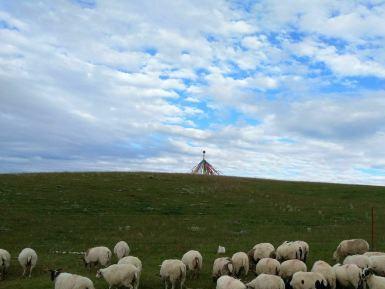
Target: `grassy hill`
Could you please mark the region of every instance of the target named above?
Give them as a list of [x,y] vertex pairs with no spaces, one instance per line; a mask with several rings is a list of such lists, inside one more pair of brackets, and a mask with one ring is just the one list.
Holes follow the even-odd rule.
[[[141,259],[144,266],[141,283],[143,289],[163,288],[158,275],[160,262],[167,258],[180,258],[188,249],[198,249],[204,256],[204,272],[199,280],[186,282],[188,288],[214,288],[211,278],[211,269],[218,244],[226,247],[229,256],[238,251],[247,251],[256,243],[269,241],[277,246],[284,240],[303,239],[310,244],[309,268],[315,260],[321,259],[331,262],[331,255],[340,240],[357,237],[370,240],[371,224],[371,207],[376,207],[376,250],[385,250],[385,187],[277,181],[227,177],[210,177],[179,174],[127,173],[57,173],[44,174],[0,175],[0,248],[8,249],[13,257],[10,274],[6,281],[0,281],[0,288],[9,289],[32,288],[53,288],[47,274],[43,272],[44,268],[62,267],[67,271],[89,276],[95,282],[96,288],[106,288],[104,280],[95,281],[95,272],[88,274],[78,255],[54,253],[57,251],[83,251],[92,246],[105,245],[112,249],[117,241],[126,240],[129,244],[133,254]],[[23,247],[31,247],[36,250],[40,258],[32,278],[24,280],[19,277],[21,270],[16,258]]]

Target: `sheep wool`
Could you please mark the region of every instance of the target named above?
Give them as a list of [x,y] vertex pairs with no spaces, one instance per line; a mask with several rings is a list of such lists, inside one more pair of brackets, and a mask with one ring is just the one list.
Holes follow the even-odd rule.
[[246,284],[247,289],[285,289],[285,284],[281,277],[273,275],[267,274],[261,274],[250,282]]
[[181,260],[186,266],[187,272],[191,272],[191,276],[193,279],[199,277],[199,274],[202,269],[203,263],[203,259],[201,253],[195,250],[190,250],[183,255]]
[[99,278],[103,277],[110,287],[115,286],[117,287],[122,286],[128,287],[130,289],[138,288],[136,284],[138,281],[139,276],[138,275],[139,271],[134,265],[130,264],[113,264],[106,268],[100,269],[97,272],[96,277]]
[[318,261],[316,261],[313,265],[311,272],[314,272],[319,273],[326,279],[328,286],[329,289],[336,289],[336,276],[335,272],[332,267],[327,262],[320,260]]
[[5,279],[6,275],[7,275],[11,260],[11,256],[9,252],[3,249],[0,249],[0,280]]
[[249,259],[247,254],[243,252],[238,252],[234,254],[233,255],[231,259],[233,264],[235,277],[236,276],[238,277],[242,276],[246,276],[248,274],[249,268]]
[[343,240],[337,247],[333,254],[333,259],[338,262],[342,262],[346,257],[350,255],[363,254],[369,251],[369,245],[367,241],[362,239],[353,239],[349,240]]
[[255,272],[257,275],[262,274],[279,275],[280,269],[280,264],[276,259],[268,258],[263,258],[257,263],[256,267]]
[[120,241],[115,245],[114,249],[114,253],[117,257],[119,260],[126,256],[128,256],[130,252],[130,249],[128,245],[125,241]]
[[182,261],[175,259],[170,259],[162,262],[160,270],[160,274],[161,278],[165,285],[165,288],[167,289],[169,284],[171,284],[172,289],[174,289],[178,282],[179,284],[181,289],[183,288],[186,278],[186,266]]
[[217,281],[216,289],[246,289],[246,286],[239,280],[229,276],[221,276]]
[[24,248],[20,253],[18,257],[18,260],[23,269],[23,273],[22,276],[24,277],[26,274],[29,269],[29,277],[31,277],[32,271],[33,269],[36,265],[38,258],[37,254],[36,253],[33,249],[29,248]]

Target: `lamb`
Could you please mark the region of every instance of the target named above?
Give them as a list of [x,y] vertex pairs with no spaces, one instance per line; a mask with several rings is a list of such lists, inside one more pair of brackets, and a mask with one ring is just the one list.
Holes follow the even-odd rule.
[[289,285],[294,273],[299,272],[307,272],[307,268],[306,264],[303,261],[295,259],[291,259],[293,260],[288,260],[281,263],[280,268],[280,275],[283,280],[284,280],[285,284]]
[[132,289],[137,288],[137,283],[139,279],[139,270],[134,265],[130,264],[113,264],[106,268],[99,269],[97,272],[96,277],[99,278],[103,277],[108,284],[110,289],[114,286],[118,287],[123,286]]
[[127,256],[125,257],[124,257],[118,261],[118,264],[130,264],[135,266],[138,270],[138,279],[136,284],[136,288],[138,288],[139,287],[140,279],[142,268],[142,263],[140,259],[134,256]]
[[272,244],[268,243],[260,243],[258,244],[257,244],[247,253],[249,257],[249,263],[251,268],[254,268],[257,263],[258,263],[260,259],[265,258],[274,258],[276,257],[275,250],[274,246]]
[[273,275],[265,274],[261,274],[250,282],[246,284],[246,288],[249,289],[285,289],[285,284],[281,277]]
[[182,289],[184,285],[186,278],[186,266],[182,261],[175,259],[169,259],[162,262],[160,270],[160,274],[161,278],[165,285],[165,289],[169,288],[168,287],[169,282],[171,285],[172,289],[175,289],[176,284],[179,282],[180,286],[180,289]]
[[353,288],[355,289],[362,288],[361,269],[355,264],[346,264],[341,266],[340,264],[337,264],[333,266],[333,270],[335,271],[337,288]]
[[29,248],[24,248],[20,253],[18,257],[18,260],[23,269],[23,275],[22,273],[23,278],[26,274],[27,272],[28,269],[29,271],[29,277],[31,277],[32,271],[33,269],[36,265],[38,258],[37,254],[36,253],[33,249]]
[[279,275],[280,268],[280,264],[276,259],[270,258],[262,258],[258,263],[256,266],[255,273],[258,275],[262,274]]
[[227,275],[231,276],[233,274],[234,270],[233,264],[231,259],[227,257],[222,257],[214,260],[212,275],[213,281],[215,282],[220,276]]
[[366,289],[385,289],[385,277],[376,276],[374,275],[375,273],[372,268],[365,268],[362,273],[362,279]]
[[10,267],[11,256],[9,252],[3,249],[0,249],[0,280],[4,279],[8,272],[8,268]]
[[335,289],[336,287],[336,275],[332,267],[327,263],[323,261],[319,260],[314,263],[312,268],[311,271],[312,272],[320,273],[326,279],[327,283],[329,289]]
[[287,260],[294,259],[298,259],[305,262],[308,256],[309,252],[309,246],[306,242],[302,241],[285,241],[276,249],[277,260],[281,262]]
[[338,262],[342,262],[346,257],[350,255],[363,254],[369,251],[369,246],[368,242],[362,239],[353,239],[349,240],[345,240],[340,243],[337,248],[334,252],[333,255],[333,259]]
[[95,289],[93,283],[89,278],[74,274],[67,273],[61,272],[61,268],[56,270],[48,270],[50,271],[51,279],[54,283],[54,289]]
[[325,279],[321,274],[313,272],[296,272],[293,276],[290,285],[293,289],[326,289],[327,287],[327,283]]
[[187,272],[191,272],[191,276],[194,280],[195,277],[197,279],[199,276],[199,274],[202,269],[203,260],[202,256],[199,251],[194,250],[190,250],[183,255],[181,260],[186,266]]
[[239,280],[229,276],[221,276],[217,281],[216,289],[246,289],[246,286]]
[[377,275],[385,277],[385,255],[376,255],[371,257],[370,256],[371,267],[375,273]]
[[109,248],[101,246],[102,247],[95,247],[88,249],[86,253],[85,254],[83,259],[85,267],[90,271],[92,266],[96,266],[98,264],[102,266],[102,267],[106,267],[110,262],[112,254]]
[[234,267],[234,274],[236,277],[245,276],[248,274],[249,268],[249,259],[247,254],[243,252],[238,252],[234,254],[233,255],[231,259]]
[[349,255],[351,256],[347,256],[344,261],[343,264],[355,264],[362,269],[366,268],[371,267],[371,261],[369,257],[362,255]]
[[119,260],[126,256],[128,256],[130,252],[130,249],[128,245],[125,241],[120,241],[115,245],[114,249],[114,253],[117,257]]

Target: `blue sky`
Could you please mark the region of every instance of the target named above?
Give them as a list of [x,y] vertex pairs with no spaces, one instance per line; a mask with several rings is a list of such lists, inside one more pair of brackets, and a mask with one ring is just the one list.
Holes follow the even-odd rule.
[[223,173],[229,175],[298,180],[372,184],[385,184],[385,168],[385,1],[281,1],[106,1],[77,0],[39,1],[6,1],[0,1],[0,172],[61,171],[103,170],[188,172],[200,158],[202,149],[207,150],[207,159]]

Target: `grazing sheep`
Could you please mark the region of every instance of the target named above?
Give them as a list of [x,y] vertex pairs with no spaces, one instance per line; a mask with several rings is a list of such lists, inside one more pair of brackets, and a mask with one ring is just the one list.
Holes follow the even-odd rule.
[[168,259],[170,260],[166,260],[161,264],[160,273],[161,278],[165,285],[165,289],[169,288],[168,287],[168,284],[171,283],[172,289],[175,289],[176,284],[179,282],[180,286],[180,289],[182,289],[184,285],[186,278],[186,266],[182,261],[175,259]]
[[277,260],[281,262],[287,260],[293,259],[297,259],[306,262],[309,252],[309,246],[306,242],[302,241],[285,241],[277,248],[276,252],[276,256]]
[[3,249],[0,249],[0,280],[5,279],[6,276],[8,272],[8,268],[10,267],[11,256],[9,252]]
[[276,258],[275,249],[273,245],[269,243],[259,243],[254,246],[248,253],[250,268],[254,268],[257,263],[258,263],[260,259],[265,258]]
[[256,275],[265,274],[275,275],[279,275],[280,268],[280,264],[276,259],[270,258],[263,258],[257,263],[255,271]]
[[220,276],[227,275],[231,276],[233,274],[234,270],[234,268],[231,259],[228,257],[222,257],[214,260],[212,275],[213,281],[215,282]]
[[239,280],[229,276],[221,276],[217,281],[216,289],[246,289],[246,286]]
[[249,268],[249,259],[247,254],[243,252],[238,252],[234,254],[233,255],[231,259],[233,264],[234,270],[234,275],[239,278],[241,276],[245,276],[248,274]]
[[132,289],[137,288],[137,283],[139,279],[139,271],[134,265],[130,264],[113,264],[106,268],[99,269],[97,272],[96,277],[99,278],[103,277],[108,284],[110,289],[114,286],[118,287],[123,286]]
[[219,245],[217,250],[217,254],[225,254],[226,250],[225,247]]
[[352,288],[357,289],[362,288],[362,280],[361,276],[362,270],[355,264],[347,264],[343,265],[337,264],[333,266],[333,270],[335,271],[336,275],[336,280],[337,288]]
[[246,284],[246,288],[249,289],[285,289],[285,284],[281,277],[273,275],[265,274],[261,274],[250,282]]
[[288,288],[293,275],[297,272],[307,272],[307,267],[305,263],[303,261],[295,259],[291,259],[293,260],[288,260],[281,263],[280,268],[280,275],[281,277],[284,281]]
[[102,247],[95,247],[88,249],[84,256],[83,260],[84,262],[85,267],[89,270],[91,270],[91,267],[99,264],[100,266],[105,267],[110,263],[111,258],[112,254],[109,248],[101,246]]
[[54,289],[95,289],[93,283],[89,278],[78,275],[67,273],[61,272],[61,268],[56,270],[49,270],[50,272],[51,279],[54,283]]
[[376,256],[384,256],[385,254],[384,252],[366,252],[362,255],[369,257]]
[[119,260],[126,256],[128,256],[130,252],[130,249],[128,245],[125,241],[120,241],[115,245],[114,249],[114,253],[117,257]]
[[194,280],[194,278],[198,279],[200,271],[202,270],[203,260],[202,256],[199,251],[194,250],[190,250],[183,255],[181,260],[186,266],[187,272],[191,272],[191,276]]
[[342,262],[346,257],[350,255],[363,254],[369,251],[369,246],[368,242],[362,239],[353,239],[349,240],[345,240],[340,243],[337,248],[334,252],[333,255],[333,259],[338,262]]
[[325,279],[321,274],[312,272],[296,272],[293,276],[290,285],[293,289],[326,289],[327,287],[327,283]]
[[31,277],[32,271],[33,269],[36,265],[38,258],[37,254],[36,253],[33,249],[29,248],[24,248],[20,253],[18,257],[18,260],[23,269],[23,275],[22,273],[23,278],[26,274],[27,272],[28,269],[29,271],[29,277]]
[[298,251],[299,253],[297,259],[301,260],[306,263],[308,255],[309,255],[310,251],[310,249],[308,243],[304,241],[296,241],[292,242],[297,246],[298,246]]
[[385,277],[385,255],[375,255],[370,257],[371,267],[375,273],[377,275]]
[[366,268],[371,267],[371,262],[369,257],[362,255],[350,255],[345,258],[343,264],[355,264],[362,269]]
[[374,274],[376,273],[371,269],[373,268],[365,268],[362,273],[362,278],[364,286],[365,289],[385,289],[385,277],[375,276]]
[[319,260],[314,263],[312,268],[311,271],[312,272],[320,273],[326,279],[328,286],[329,289],[335,289],[336,287],[336,275],[332,267],[327,263],[323,261]]
[[138,270],[138,279],[136,284],[136,288],[138,288],[139,287],[140,279],[142,268],[142,263],[140,259],[134,256],[127,256],[125,257],[124,257],[118,261],[118,264],[130,264],[135,266]]

